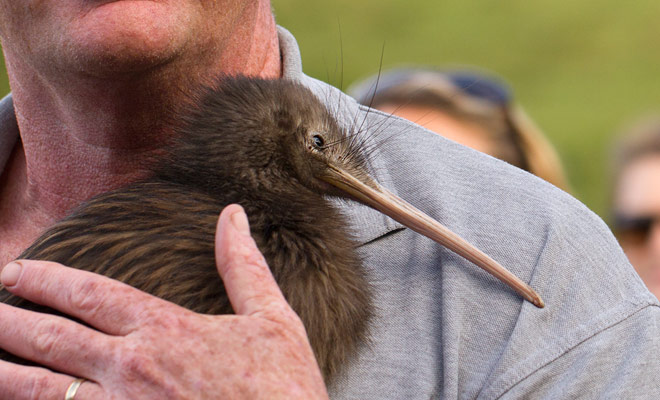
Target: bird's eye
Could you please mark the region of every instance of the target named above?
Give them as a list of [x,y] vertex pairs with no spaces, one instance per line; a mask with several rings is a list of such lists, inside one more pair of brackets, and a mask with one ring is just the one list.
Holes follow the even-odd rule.
[[312,137],[312,141],[315,147],[322,149],[325,143],[323,137],[322,137],[319,135],[315,135]]

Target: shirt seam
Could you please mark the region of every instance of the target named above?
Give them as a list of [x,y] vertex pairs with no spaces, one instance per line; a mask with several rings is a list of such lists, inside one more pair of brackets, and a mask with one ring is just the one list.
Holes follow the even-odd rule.
[[[539,371],[567,354],[593,338],[613,327],[629,319],[640,312],[650,307],[655,307],[660,309],[660,305],[653,302],[643,303],[637,304],[637,308],[631,310],[619,318],[609,322],[602,322],[606,325],[590,333],[581,338],[577,339],[574,344],[568,346],[559,352],[556,356],[552,357],[541,363],[528,373],[516,378],[512,383],[503,389],[500,393],[492,398],[500,399],[518,385]],[[620,314],[618,312],[614,314]],[[496,384],[491,386],[497,386]]]

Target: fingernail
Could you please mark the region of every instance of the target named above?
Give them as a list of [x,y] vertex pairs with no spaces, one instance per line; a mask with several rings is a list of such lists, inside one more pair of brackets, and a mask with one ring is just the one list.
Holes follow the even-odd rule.
[[234,212],[231,216],[231,220],[234,227],[241,233],[245,235],[249,235],[250,233],[249,225],[247,217],[243,210]]
[[0,273],[0,281],[4,286],[9,287],[14,286],[17,282],[20,276],[22,267],[18,262],[13,262],[8,264],[4,267]]

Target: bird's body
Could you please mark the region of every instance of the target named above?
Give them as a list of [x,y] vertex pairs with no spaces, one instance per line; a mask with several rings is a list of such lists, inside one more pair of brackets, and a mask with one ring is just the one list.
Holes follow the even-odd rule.
[[[372,311],[370,290],[348,225],[326,196],[336,190],[323,183],[310,185],[307,175],[326,152],[344,158],[361,169],[364,162],[324,106],[303,86],[284,80],[228,79],[220,80],[218,88],[206,89],[187,116],[177,135],[181,138],[155,169],[153,177],[92,199],[42,235],[20,258],[49,260],[111,277],[200,313],[215,314],[231,313],[232,309],[215,266],[214,255],[215,227],[219,213],[227,204],[236,203],[243,205],[250,220],[251,232],[288,301],[303,321],[318,361],[326,378],[331,379],[340,366],[366,337],[368,321]],[[0,300],[20,307],[44,310],[3,290]],[[309,150],[320,153],[318,161],[307,159]],[[2,358],[17,360],[5,353]]]
[[[46,232],[19,257],[56,261],[72,267],[100,273],[201,313],[231,313],[231,307],[215,267],[214,254],[215,223],[220,212],[229,203],[240,203],[250,219],[251,232],[289,303],[301,318],[326,381],[331,380],[368,335],[369,318],[373,314],[372,291],[359,257],[347,222],[329,200],[332,196],[361,201],[455,251],[499,278],[537,306],[543,307],[543,301],[532,289],[486,255],[431,218],[378,185],[369,175],[361,143],[354,134],[343,131],[325,106],[305,86],[286,80],[266,80],[243,78],[224,78],[214,87],[203,90],[183,117],[177,135],[179,139],[157,164],[150,178],[91,200]],[[40,307],[1,290],[0,301],[21,307],[45,311]],[[21,361],[5,352],[0,358]]]

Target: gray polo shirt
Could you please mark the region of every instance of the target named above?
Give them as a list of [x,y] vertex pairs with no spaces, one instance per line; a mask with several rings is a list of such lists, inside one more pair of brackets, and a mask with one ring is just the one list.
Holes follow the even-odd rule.
[[[452,142],[403,120],[363,107],[334,88],[304,75],[295,39],[284,29],[279,29],[285,78],[298,80],[312,89],[347,127],[366,126],[366,140],[377,149],[371,163],[378,181],[480,248],[538,291],[547,304],[545,309],[537,309],[487,273],[430,240],[361,205],[348,202],[336,203],[352,221],[375,293],[377,310],[371,329],[371,337],[330,390],[333,399],[422,399],[571,398],[660,399],[660,306],[630,266],[605,224],[575,199],[539,179],[505,163]],[[0,104],[0,171],[18,135],[9,100]]]

